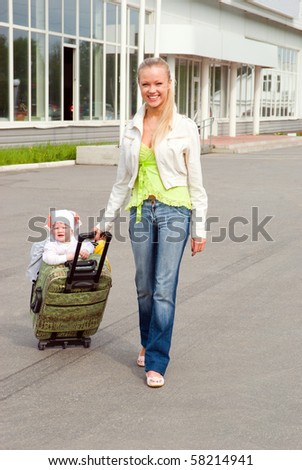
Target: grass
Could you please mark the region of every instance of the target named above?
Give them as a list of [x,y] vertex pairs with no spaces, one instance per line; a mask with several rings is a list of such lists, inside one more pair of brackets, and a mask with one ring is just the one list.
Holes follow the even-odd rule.
[[[9,165],[32,163],[55,162],[55,161],[76,160],[76,147],[80,144],[60,144],[56,145],[49,144],[43,145],[29,147],[11,148],[0,148],[0,166]],[[102,145],[106,143],[97,143],[96,145]]]
[[76,144],[71,144],[53,145],[49,144],[47,145],[35,146],[31,147],[9,148],[0,149],[0,166],[31,163],[50,162],[69,160],[75,160],[76,156]]

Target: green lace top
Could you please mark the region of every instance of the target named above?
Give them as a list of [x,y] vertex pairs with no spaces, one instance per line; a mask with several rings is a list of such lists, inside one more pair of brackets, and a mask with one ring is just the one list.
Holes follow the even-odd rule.
[[184,206],[191,210],[191,204],[189,192],[187,186],[179,186],[173,187],[167,190],[164,186],[160,177],[156,161],[155,155],[153,150],[142,143],[140,149],[138,175],[135,182],[129,202],[126,207],[126,210],[130,210],[131,207],[137,207],[136,222],[137,223],[141,221],[142,206],[144,200],[148,199],[149,195],[154,195],[159,201],[167,205],[174,206]]

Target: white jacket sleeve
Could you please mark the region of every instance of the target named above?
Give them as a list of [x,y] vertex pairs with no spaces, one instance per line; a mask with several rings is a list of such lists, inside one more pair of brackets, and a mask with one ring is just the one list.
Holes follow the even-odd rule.
[[51,265],[56,265],[65,263],[67,261],[67,257],[66,254],[58,254],[55,247],[55,243],[53,242],[47,242],[44,249],[43,257],[43,261],[48,264]]
[[82,244],[82,249],[83,249],[87,250],[89,254],[92,254],[94,251],[94,246],[91,242],[87,241],[84,241]]
[[120,210],[125,204],[125,202],[130,193],[129,183],[131,178],[131,176],[126,167],[125,161],[124,148],[122,144],[121,148],[119,162],[117,172],[116,180],[112,188],[104,215],[101,221],[96,226],[102,231],[110,231],[112,227],[114,221],[119,214]]
[[207,194],[203,185],[202,171],[200,157],[200,138],[196,124],[193,121],[189,120],[192,127],[192,137],[190,140],[190,146],[186,158],[187,171],[188,185],[192,206],[191,233],[191,237],[193,238],[197,237],[206,238],[206,219],[208,203]]

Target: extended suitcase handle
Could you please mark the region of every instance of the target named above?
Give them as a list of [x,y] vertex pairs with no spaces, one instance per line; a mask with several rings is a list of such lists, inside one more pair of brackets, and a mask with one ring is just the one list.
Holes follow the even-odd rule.
[[[74,282],[75,272],[76,274],[77,263],[79,256],[81,248],[82,242],[87,239],[94,239],[97,232],[93,231],[94,232],[82,233],[78,235],[78,242],[74,258],[69,272],[67,276],[65,288],[65,292],[71,292],[72,287],[77,281],[76,279]],[[90,281],[87,279],[83,280],[91,284],[92,283],[94,287],[98,284],[104,264],[109,246],[109,244],[112,238],[112,234],[109,232],[103,232],[101,237],[105,237],[105,244],[99,263],[98,269],[94,274],[92,280],[90,277]]]

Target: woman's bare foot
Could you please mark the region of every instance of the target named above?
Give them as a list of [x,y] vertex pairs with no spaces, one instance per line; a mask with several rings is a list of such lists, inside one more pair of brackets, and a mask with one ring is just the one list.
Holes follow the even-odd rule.
[[148,386],[152,388],[158,388],[163,386],[164,384],[164,378],[160,373],[151,370],[146,373],[147,383]]
[[145,365],[145,349],[143,346],[141,350],[139,353],[137,360],[137,365],[141,367],[144,367]]

